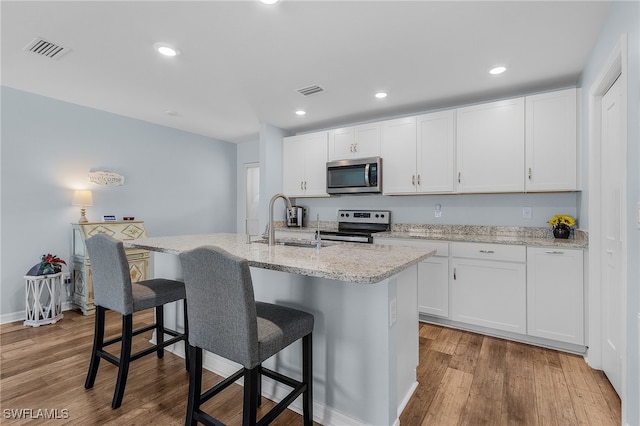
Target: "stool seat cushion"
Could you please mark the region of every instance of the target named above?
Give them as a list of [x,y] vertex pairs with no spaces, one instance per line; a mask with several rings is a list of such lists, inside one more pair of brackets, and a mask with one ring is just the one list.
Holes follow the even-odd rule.
[[181,282],[173,280],[158,278],[132,283],[133,308],[133,312],[137,312],[143,310],[159,306],[186,298],[185,285]]
[[258,358],[262,361],[275,354],[292,343],[307,335],[313,331],[314,323],[314,318],[312,314],[284,306],[271,304],[262,302],[256,302],[258,330]]

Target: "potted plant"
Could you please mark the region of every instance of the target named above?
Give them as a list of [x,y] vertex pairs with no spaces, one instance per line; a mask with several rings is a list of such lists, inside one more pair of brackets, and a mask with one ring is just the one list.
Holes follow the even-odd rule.
[[46,254],[41,256],[41,262],[35,265],[28,271],[26,275],[31,276],[48,275],[53,274],[60,273],[62,269],[62,265],[66,265],[66,262],[55,255],[50,254]]
[[558,214],[549,219],[547,223],[553,226],[553,234],[555,238],[564,239],[568,239],[570,234],[570,230],[576,223],[575,219],[571,215],[566,215]]

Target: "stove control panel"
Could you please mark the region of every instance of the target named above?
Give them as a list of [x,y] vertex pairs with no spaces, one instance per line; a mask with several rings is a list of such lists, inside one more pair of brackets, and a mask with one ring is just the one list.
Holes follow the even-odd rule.
[[391,211],[375,210],[339,210],[337,218],[338,222],[359,223],[384,224],[390,224]]

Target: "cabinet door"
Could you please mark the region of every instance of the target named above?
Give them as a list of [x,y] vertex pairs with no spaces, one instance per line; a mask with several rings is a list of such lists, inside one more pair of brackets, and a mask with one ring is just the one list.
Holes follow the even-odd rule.
[[300,196],[304,196],[305,164],[304,160],[306,155],[305,144],[303,136],[284,137],[283,144],[283,192],[290,197]]
[[[304,162],[304,176],[303,183],[304,191],[303,196],[311,197],[316,196],[328,196],[326,189],[326,173],[327,151],[328,132],[320,132],[307,135],[304,142],[305,147]],[[296,161],[302,162],[300,156]]]
[[522,334],[526,334],[526,275],[524,263],[519,263],[452,258],[451,303],[452,319],[460,322]]
[[584,344],[584,294],[583,271],[583,252],[579,250],[536,248],[530,246],[527,250],[527,296],[528,330],[529,335],[582,345]]
[[382,123],[383,191],[384,194],[416,194],[416,117],[408,117],[399,119],[386,121]]
[[422,115],[417,117],[417,175],[416,180],[418,193],[454,192],[454,184],[455,110]]
[[577,186],[576,169],[577,164],[576,111],[576,88],[561,91],[531,96],[526,97],[526,176],[525,183],[527,191],[566,191],[576,190]]
[[464,193],[499,192],[524,192],[524,97],[457,109],[457,191]]
[[353,157],[353,152],[355,140],[355,131],[354,127],[346,127],[348,128],[343,128],[331,130],[329,134],[329,140],[328,155],[329,161],[346,159]]
[[444,317],[448,317],[449,313],[449,287],[448,283],[449,271],[449,262],[447,257],[432,257],[423,261],[418,264],[418,309],[420,313]]
[[380,123],[374,123],[355,127],[355,135],[353,157],[356,158],[360,158],[380,156],[381,148],[381,128]]

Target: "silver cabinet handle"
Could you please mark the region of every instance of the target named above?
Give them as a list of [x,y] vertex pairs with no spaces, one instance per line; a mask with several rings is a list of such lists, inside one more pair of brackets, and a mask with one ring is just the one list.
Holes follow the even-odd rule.
[[350,144],[350,152],[352,152],[353,154],[354,150],[354,144]]
[[300,184],[300,189],[303,190],[304,189],[303,185],[303,181],[301,181]]
[[415,175],[412,175],[412,185],[416,186],[415,185]]
[[495,253],[495,251],[491,250],[479,250],[480,253],[491,254]]
[[563,251],[549,250],[544,252],[547,254],[564,254],[564,252]]
[[457,278],[456,268],[453,268],[453,279],[456,280]]
[[304,190],[308,189],[307,188],[307,181],[304,181]]
[[528,169],[528,179],[531,180],[532,178],[532,169],[530,166]]
[[420,175],[418,173],[417,178],[417,185],[421,185],[420,179]]
[[354,151],[352,152],[358,152],[358,143],[355,143],[354,146]]
[[458,183],[461,183],[461,172],[458,172]]

